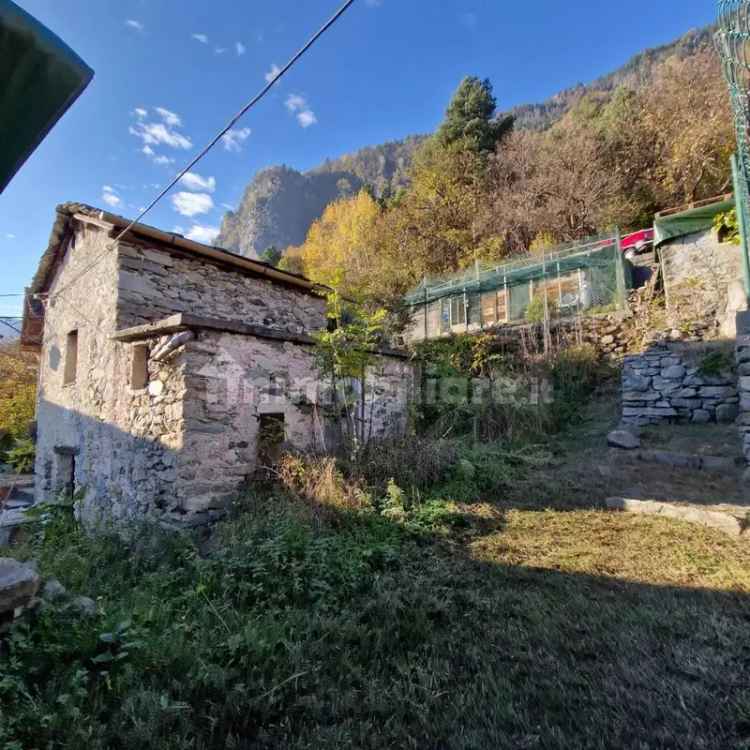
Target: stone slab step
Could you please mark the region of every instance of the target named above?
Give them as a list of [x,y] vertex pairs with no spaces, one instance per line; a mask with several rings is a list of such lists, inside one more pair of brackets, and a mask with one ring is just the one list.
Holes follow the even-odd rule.
[[0,473],[0,488],[11,487],[30,487],[34,485],[34,475],[24,474],[6,474]]
[[721,474],[739,472],[744,465],[744,461],[740,458],[681,453],[657,450],[640,450],[634,455],[638,460],[648,463],[653,463],[668,466],[674,468],[682,468],[703,471],[722,473]]
[[700,506],[667,502],[616,497],[606,499],[606,506],[611,510],[642,514],[657,515],[700,525],[716,529],[736,538],[750,539],[750,507],[725,505],[717,506]]

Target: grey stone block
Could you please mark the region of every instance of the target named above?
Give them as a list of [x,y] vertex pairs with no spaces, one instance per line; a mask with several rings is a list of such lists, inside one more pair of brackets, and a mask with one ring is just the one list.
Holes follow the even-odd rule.
[[712,421],[712,416],[710,412],[706,410],[702,409],[696,409],[692,415],[691,422],[698,424],[706,424]]
[[717,407],[716,412],[716,418],[718,422],[725,424],[731,423],[735,421],[739,413],[739,406],[736,404],[722,404]]
[[707,386],[701,388],[699,392],[701,397],[711,399],[711,398],[720,399],[737,396],[737,390],[731,386],[723,386],[719,387],[713,386]]
[[661,372],[661,377],[668,380],[672,380],[681,379],[685,377],[686,372],[684,367],[680,365],[674,365],[669,367],[663,368]]
[[21,607],[26,606],[37,593],[40,583],[40,577],[34,569],[10,558],[0,558],[0,614],[12,612]]

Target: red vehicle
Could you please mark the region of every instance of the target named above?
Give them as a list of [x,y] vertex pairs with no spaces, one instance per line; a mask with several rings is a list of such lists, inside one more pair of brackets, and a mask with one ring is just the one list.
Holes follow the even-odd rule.
[[626,258],[630,259],[639,254],[652,250],[654,239],[654,229],[644,229],[624,236],[621,240],[621,249]]

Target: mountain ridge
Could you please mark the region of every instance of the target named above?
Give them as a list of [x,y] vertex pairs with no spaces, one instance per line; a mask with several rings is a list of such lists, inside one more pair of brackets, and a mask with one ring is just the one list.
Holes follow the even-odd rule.
[[[236,210],[227,212],[223,217],[217,245],[255,258],[270,246],[281,249],[302,244],[312,223],[320,217],[328,204],[338,199],[352,196],[367,185],[378,197],[408,185],[408,170],[415,151],[428,136],[415,134],[404,139],[366,147],[333,159],[328,159],[318,167],[302,172],[285,165],[272,166],[259,171],[249,183]],[[620,85],[638,88],[647,85],[655,66],[671,55],[685,58],[712,43],[714,26],[690,30],[674,41],[636,54],[622,66],[586,84],[580,83],[559,92],[543,102],[519,105],[503,113],[514,115],[517,129],[545,130],[561,118],[586,94],[598,93],[609,96]]]

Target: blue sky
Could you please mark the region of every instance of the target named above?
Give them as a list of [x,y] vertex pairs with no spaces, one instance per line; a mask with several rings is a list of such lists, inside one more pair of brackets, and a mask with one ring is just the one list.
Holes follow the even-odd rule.
[[[231,141],[222,144],[195,168],[195,177],[162,202],[144,221],[209,241],[226,208],[236,206],[248,181],[258,169],[283,162],[301,170],[357,148],[435,129],[459,80],[468,73],[492,79],[501,108],[544,99],[563,88],[593,79],[623,64],[634,52],[664,43],[715,18],[715,0],[632,0],[627,4],[585,0],[574,3],[551,0],[518,3],[486,0],[358,0],[345,16],[257,108],[238,125]],[[274,64],[281,65],[340,4],[340,0],[210,0],[15,0],[56,33],[96,71],[93,82],[0,196],[0,294],[19,292],[27,285],[46,244],[57,204],[76,199],[132,217],[262,84]],[[20,301],[0,298],[0,316],[20,311]]]

